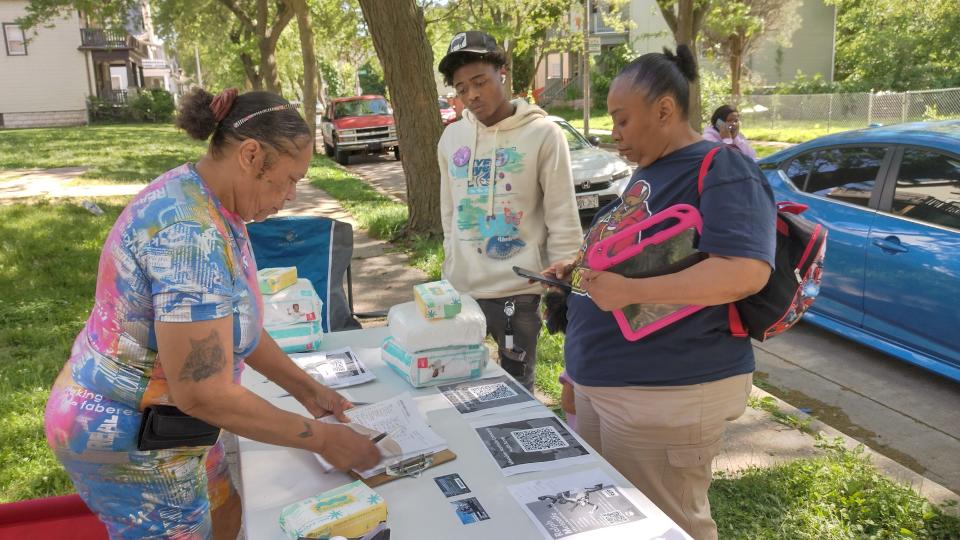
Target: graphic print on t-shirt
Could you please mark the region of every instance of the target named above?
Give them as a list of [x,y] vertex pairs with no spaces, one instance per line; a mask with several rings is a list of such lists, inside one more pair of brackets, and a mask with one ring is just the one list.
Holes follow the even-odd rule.
[[571,278],[571,282],[574,294],[585,296],[585,292],[581,286],[582,270],[585,266],[584,259],[585,252],[598,242],[624,228],[642,221],[651,215],[648,202],[651,194],[650,184],[645,180],[639,179],[630,186],[623,194],[619,205],[599,219],[591,226],[574,264],[574,268]]

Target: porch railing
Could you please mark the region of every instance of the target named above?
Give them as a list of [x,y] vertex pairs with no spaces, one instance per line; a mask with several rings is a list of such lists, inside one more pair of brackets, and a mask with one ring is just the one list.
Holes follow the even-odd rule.
[[81,45],[85,47],[110,48],[128,48],[127,37],[125,33],[95,28],[80,28],[81,36]]

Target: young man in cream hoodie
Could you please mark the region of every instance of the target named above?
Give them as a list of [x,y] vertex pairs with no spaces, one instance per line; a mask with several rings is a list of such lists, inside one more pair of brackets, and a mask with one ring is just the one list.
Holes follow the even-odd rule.
[[559,127],[541,109],[521,99],[510,101],[506,81],[505,55],[490,35],[474,31],[456,34],[438,68],[448,85],[453,86],[464,105],[463,118],[445,128],[437,149],[441,178],[441,206],[445,259],[442,272],[458,291],[475,297],[487,318],[488,331],[498,342],[501,366],[529,389],[533,387],[537,339],[541,326],[539,309],[541,287],[513,273],[513,265],[539,272],[554,262],[575,259],[582,240],[567,143]]

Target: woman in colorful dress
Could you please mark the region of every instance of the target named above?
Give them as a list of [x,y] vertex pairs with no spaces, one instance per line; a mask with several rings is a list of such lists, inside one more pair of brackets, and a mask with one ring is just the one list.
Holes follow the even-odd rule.
[[[119,216],[104,245],[100,259],[94,307],[51,391],[44,418],[47,440],[57,458],[63,463],[80,496],[105,524],[111,538],[167,538],[178,539],[235,538],[240,525],[240,500],[230,481],[221,441],[216,439],[221,428],[258,441],[313,451],[341,469],[373,467],[380,459],[379,451],[369,440],[344,426],[322,423],[316,419],[332,413],[341,418],[351,403],[302,372],[263,330],[263,305],[245,222],[263,220],[294,199],[297,181],[305,176],[312,157],[313,137],[301,115],[283,98],[263,91],[238,95],[234,88],[215,96],[198,88],[183,98],[176,123],[193,138],[210,141],[206,154],[194,164],[188,163],[162,174],[139,193]],[[238,384],[245,363],[282,387],[306,407],[309,417],[279,409]],[[146,410],[170,412],[170,405],[189,417],[172,420],[189,426],[170,441],[150,439],[151,425],[142,425]],[[218,442],[191,446],[190,436],[202,433]]]

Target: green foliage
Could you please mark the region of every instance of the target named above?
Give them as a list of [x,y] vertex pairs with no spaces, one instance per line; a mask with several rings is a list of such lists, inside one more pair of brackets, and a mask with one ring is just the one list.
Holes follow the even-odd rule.
[[378,62],[369,62],[360,68],[359,74],[360,84],[364,94],[386,95],[386,85],[383,77],[383,73]]
[[810,77],[799,71],[791,82],[783,82],[776,85],[772,91],[773,94],[786,94],[790,95],[799,94],[812,94],[831,93],[847,91],[857,91],[848,86],[838,83],[825,80],[822,74],[817,73]]
[[898,91],[960,86],[960,72],[956,68],[960,63],[960,4],[957,0],[828,0],[837,10],[836,63],[835,79],[843,83],[847,90],[868,91],[890,90]]
[[137,121],[152,122],[168,122],[172,121],[175,110],[175,105],[173,97],[167,90],[157,88],[141,91],[128,105],[132,119]]
[[703,114],[708,120],[713,111],[721,105],[728,104],[731,93],[731,86],[729,77],[723,76],[709,69],[701,69],[700,73],[701,95],[701,99]]
[[597,59],[596,63],[591,72],[591,99],[593,109],[606,110],[606,100],[609,88],[614,79],[625,66],[638,55],[628,44],[624,43],[606,49]]
[[847,451],[840,440],[822,441],[818,444],[826,454],[822,457],[798,460],[766,469],[751,467],[735,478],[721,473],[713,482],[710,491],[712,513],[718,525],[720,538],[823,540],[862,538],[895,539],[919,538],[948,539],[960,537],[960,519],[946,514],[906,486],[894,483],[871,465],[862,448]]
[[344,81],[339,70],[331,62],[324,60],[320,60],[319,65],[321,75],[323,79],[328,97],[342,97],[348,95],[346,88],[348,88]]

